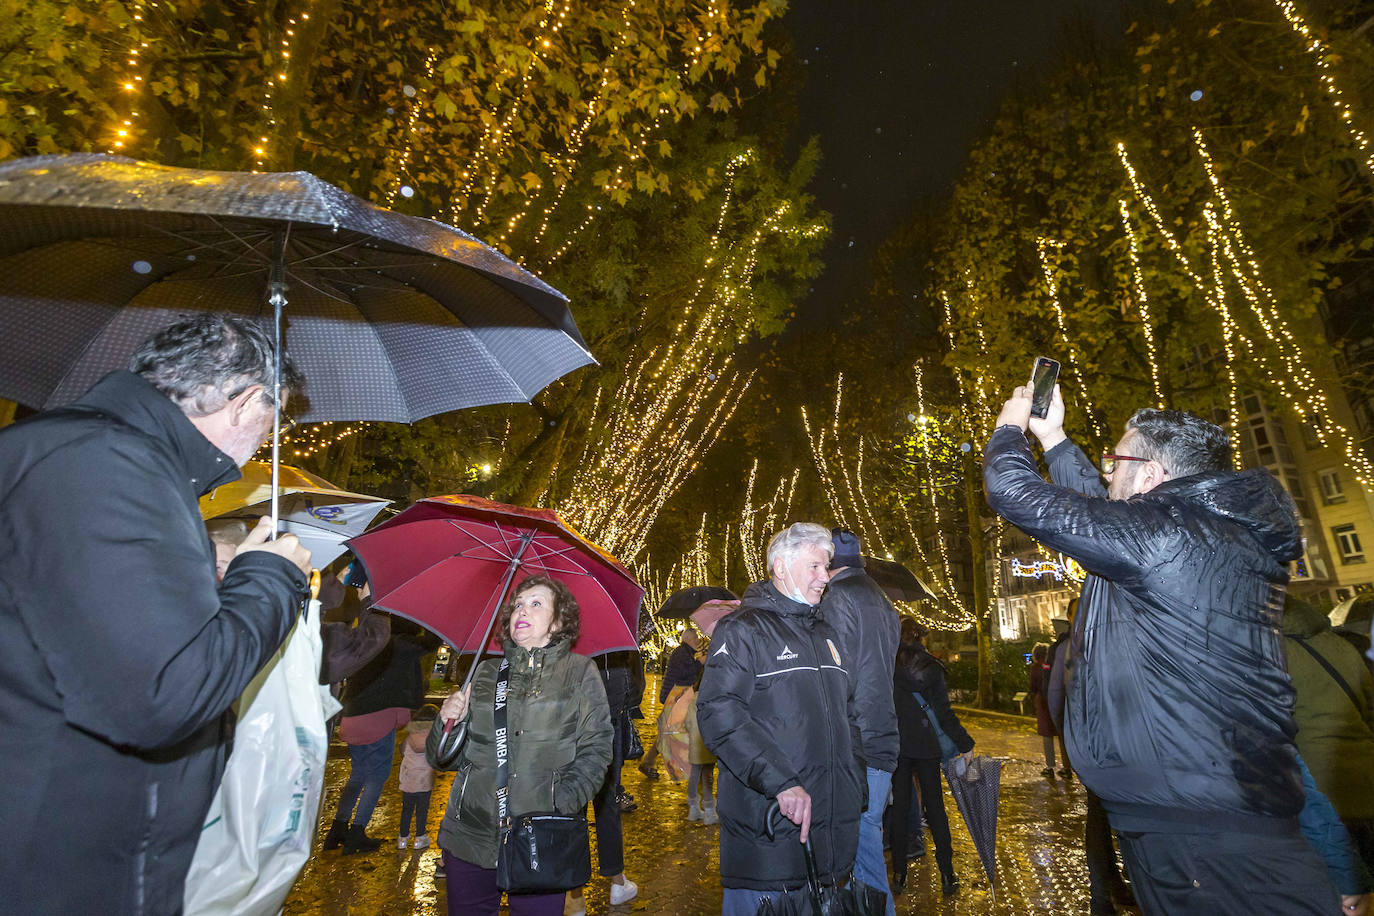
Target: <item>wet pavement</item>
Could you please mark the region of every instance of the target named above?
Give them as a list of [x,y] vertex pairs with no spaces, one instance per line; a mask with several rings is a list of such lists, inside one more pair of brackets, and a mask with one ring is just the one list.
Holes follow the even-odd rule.
[[[978,744],[975,752],[1003,758],[995,896],[947,788],[946,799],[962,891],[954,897],[941,897],[939,875],[931,854],[910,863],[907,890],[897,901],[897,913],[942,914],[1088,913],[1087,873],[1082,851],[1084,791],[1076,781],[1041,777],[1041,743],[1031,719],[962,712],[961,719]],[[686,787],[665,777],[650,782],[630,763],[624,769],[623,784],[638,802],[638,809],[624,816],[626,873],[641,887],[638,897],[627,905],[609,906],[606,878],[595,878],[585,893],[588,914],[680,914],[694,916],[719,913],[717,828],[687,822]],[[388,841],[378,852],[349,856],[316,848],[285,906],[287,916],[439,916],[447,912],[443,885],[432,878],[439,850],[398,850],[395,843],[402,799],[395,783],[397,766],[372,818],[368,834]],[[332,817],[349,768],[345,747],[331,746],[320,824],[321,837]],[[452,776],[440,773],[430,816],[430,836],[435,837]],[[641,734],[648,740],[651,720],[641,723]]]

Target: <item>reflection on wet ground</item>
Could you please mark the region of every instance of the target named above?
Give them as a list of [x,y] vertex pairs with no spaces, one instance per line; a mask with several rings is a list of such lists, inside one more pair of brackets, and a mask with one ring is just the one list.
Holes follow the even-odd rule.
[[[994,893],[951,798],[945,790],[955,848],[955,867],[964,888],[957,896],[942,898],[938,873],[931,854],[910,863],[906,893],[897,901],[898,913],[959,914],[1087,913],[1087,874],[1082,852],[1084,793],[1077,781],[1041,777],[1040,741],[1031,720],[964,712],[962,717],[980,753],[1004,758]],[[687,822],[686,787],[665,777],[649,782],[631,763],[625,769],[622,781],[638,802],[638,809],[624,816],[626,872],[641,887],[637,900],[611,908],[605,878],[595,879],[585,892],[588,914],[714,914],[719,912],[717,828]],[[438,849],[401,851],[395,848],[401,801],[394,770],[368,831],[388,842],[373,854],[349,856],[316,850],[286,904],[287,916],[439,916],[447,912],[444,892],[433,878]],[[330,749],[320,833],[328,826],[349,768],[345,749],[341,744]],[[436,832],[451,780],[450,774],[439,774],[430,817],[431,838]],[[641,723],[642,734],[649,739],[651,720]]]

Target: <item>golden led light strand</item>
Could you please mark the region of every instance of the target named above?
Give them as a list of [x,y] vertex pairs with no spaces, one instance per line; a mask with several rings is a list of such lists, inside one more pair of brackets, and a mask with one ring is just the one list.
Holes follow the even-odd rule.
[[1304,51],[1314,59],[1318,72],[1318,78],[1343,127],[1362,157],[1364,166],[1370,173],[1374,173],[1374,149],[1368,136],[1355,122],[1354,110],[1345,100],[1343,91],[1337,85],[1333,72],[1336,55],[1323,40],[1314,33],[1292,0],[1275,0],[1275,4],[1293,29],[1305,42]]
[[[398,193],[406,198],[414,195],[414,187],[407,183],[408,171],[413,156],[415,136],[422,107],[419,90],[408,84],[403,89],[403,95],[407,95],[409,108],[402,150],[395,167],[395,177],[391,182],[391,187],[387,195],[386,207],[394,207]],[[424,70],[430,85],[434,85],[434,69],[437,54],[436,50],[430,50],[426,57]]]
[[[1098,436],[1104,435],[1090,392],[1086,373],[1082,370],[1079,360],[1078,347],[1072,343],[1067,331],[1065,314],[1059,300],[1059,285],[1057,273],[1058,257],[1062,252],[1063,242],[1039,236],[1036,241],[1038,258],[1046,288],[1056,319],[1060,340],[1076,386],[1081,396],[1088,421]],[[1051,264],[1051,252],[1053,252],[1055,264]]]
[[1157,351],[1149,305],[1148,293],[1144,281],[1140,260],[1138,237],[1125,200],[1118,200],[1119,215],[1128,241],[1128,255],[1132,272],[1132,287],[1134,298],[1139,310],[1147,348],[1147,356],[1155,400],[1156,407],[1163,408],[1167,406],[1164,402]]
[[124,154],[131,153],[138,134],[138,126],[145,85],[143,72],[144,64],[144,54],[148,47],[144,22],[147,8],[153,3],[144,4],[143,0],[132,0],[130,7],[131,24],[126,27],[130,37],[126,60],[127,74],[121,82],[122,95],[126,115],[115,128],[107,152]]

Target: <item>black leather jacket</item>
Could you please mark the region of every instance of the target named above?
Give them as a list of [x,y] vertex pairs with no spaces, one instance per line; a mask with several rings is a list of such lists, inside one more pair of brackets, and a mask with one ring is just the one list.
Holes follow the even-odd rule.
[[1295,817],[1304,802],[1295,744],[1294,693],[1285,670],[1280,620],[1288,562],[1301,554],[1300,532],[1291,499],[1267,470],[1217,471],[1171,479],[1147,493],[1122,501],[1106,501],[1092,466],[1072,442],[1063,442],[1045,455],[1056,485],[1041,479],[1024,434],[1011,426],[995,431],[986,450],[984,476],[988,502],[999,514],[1044,544],[1074,558],[1088,571],[1065,667],[1064,741],[1083,784],[1101,797],[1117,829],[1209,829],[1268,830],[1274,817]]
[[856,754],[859,738],[852,682],[833,630],[811,606],[789,600],[767,582],[751,585],[739,609],[720,621],[713,635],[697,706],[698,726],[705,743],[722,765],[718,788],[721,829],[720,852],[722,886],[767,890],[798,887],[806,882],[806,865],[796,827],[785,821],[772,840],[766,837],[764,817],[774,797],[787,788],[801,785],[812,799],[811,841],[820,873],[832,879],[844,876],[851,867],[857,849],[859,816],[865,805],[867,782],[864,762]]

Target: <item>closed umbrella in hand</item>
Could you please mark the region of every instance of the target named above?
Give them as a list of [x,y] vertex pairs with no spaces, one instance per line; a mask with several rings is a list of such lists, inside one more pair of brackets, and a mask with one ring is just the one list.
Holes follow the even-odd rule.
[[1002,760],[990,757],[976,756],[966,761],[959,756],[944,762],[943,767],[949,787],[970,834],[995,896],[995,873],[996,832]]

